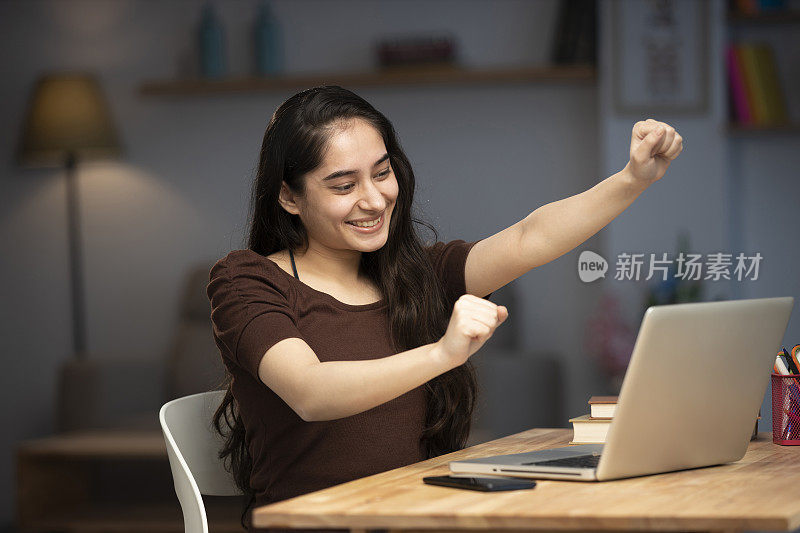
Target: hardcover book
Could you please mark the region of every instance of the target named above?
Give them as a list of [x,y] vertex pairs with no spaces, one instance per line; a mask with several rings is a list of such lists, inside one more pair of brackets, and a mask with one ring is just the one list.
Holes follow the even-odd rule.
[[590,408],[590,416],[593,418],[604,418],[608,419],[613,418],[616,408],[618,396],[592,396],[588,401]]
[[593,418],[586,414],[569,420],[573,425],[573,438],[570,444],[604,443],[612,421],[613,420],[608,418],[602,419]]

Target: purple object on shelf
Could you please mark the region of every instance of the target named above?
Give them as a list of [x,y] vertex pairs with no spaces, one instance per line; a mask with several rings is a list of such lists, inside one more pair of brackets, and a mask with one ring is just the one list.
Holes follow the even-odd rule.
[[449,35],[432,35],[430,36],[402,37],[382,40],[377,43],[376,50],[380,66],[414,65],[436,63],[451,63],[455,62],[456,45],[453,37]]

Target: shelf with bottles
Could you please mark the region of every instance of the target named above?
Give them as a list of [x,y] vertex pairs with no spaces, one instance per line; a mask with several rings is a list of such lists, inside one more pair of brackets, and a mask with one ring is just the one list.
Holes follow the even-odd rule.
[[221,5],[208,1],[203,6],[196,34],[197,70],[183,60],[178,77],[171,79],[144,80],[138,87],[138,94],[147,97],[177,97],[223,95],[277,91],[294,91],[321,85],[339,85],[348,87],[463,86],[552,83],[595,86],[597,81],[596,52],[596,12],[594,0],[577,0],[561,6],[556,20],[557,30],[551,59],[538,65],[500,65],[492,67],[468,67],[459,62],[458,42],[452,30],[419,33],[406,31],[382,36],[373,43],[374,65],[359,71],[299,72],[286,71],[285,63],[283,24],[269,1],[260,0],[250,36],[253,63],[249,72],[238,75],[230,71],[227,59],[226,30],[218,12]]
[[427,66],[392,67],[362,72],[273,76],[269,77],[251,77],[212,79],[182,79],[144,82],[138,90],[143,96],[184,96],[244,93],[301,89],[321,85],[337,84],[348,87],[383,86],[455,85],[505,84],[520,83],[546,83],[595,84],[597,78],[596,67],[592,65],[568,65],[533,67],[514,67],[473,69],[452,65],[431,65]]

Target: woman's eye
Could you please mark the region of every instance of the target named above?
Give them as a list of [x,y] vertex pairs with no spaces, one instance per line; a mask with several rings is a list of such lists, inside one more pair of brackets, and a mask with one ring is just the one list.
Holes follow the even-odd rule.
[[[348,183],[348,184],[332,187],[336,190],[342,192],[347,192],[353,187],[354,183]],[[387,168],[376,176],[385,178],[387,176],[392,172],[392,168]]]

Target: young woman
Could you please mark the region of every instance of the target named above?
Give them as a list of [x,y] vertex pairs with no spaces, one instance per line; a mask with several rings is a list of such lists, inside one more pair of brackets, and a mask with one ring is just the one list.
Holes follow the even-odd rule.
[[[227,370],[227,394],[215,417],[216,429],[228,437],[220,457],[228,459],[238,486],[251,497],[241,520],[253,506],[270,503],[464,448],[477,392],[474,371],[469,359],[508,316],[507,309],[486,300],[489,294],[536,267],[563,255],[599,231],[663,174],[682,148],[682,139],[671,126],[652,120],[637,122],[633,129],[629,162],[624,169],[581,194],[540,207],[518,223],[484,240],[439,242],[435,229],[411,215],[416,179],[389,120],[358,95],[335,85],[304,90],[288,99],[274,113],[264,135],[252,197],[248,248],[230,252],[212,267],[207,293],[211,301],[213,332]],[[421,223],[433,231],[434,245],[424,246],[413,223]]]

